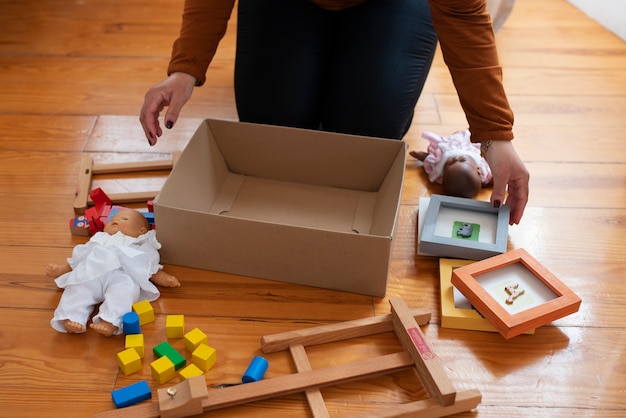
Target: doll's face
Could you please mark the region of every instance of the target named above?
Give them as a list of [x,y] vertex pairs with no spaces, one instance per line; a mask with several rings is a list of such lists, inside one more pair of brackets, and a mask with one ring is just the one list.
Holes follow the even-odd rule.
[[452,169],[474,174],[474,171],[480,179],[480,169],[473,158],[468,156],[462,155],[449,158],[446,162],[444,166],[444,170]]
[[482,182],[480,170],[474,159],[468,156],[458,156],[447,159],[444,168],[444,176],[443,181],[446,194],[459,197],[474,198],[479,192],[482,186]]
[[149,231],[146,225],[147,221],[143,215],[137,211],[132,209],[121,209],[111,218],[104,228],[104,232],[112,235],[118,232],[121,232],[126,235],[134,237],[137,237]]

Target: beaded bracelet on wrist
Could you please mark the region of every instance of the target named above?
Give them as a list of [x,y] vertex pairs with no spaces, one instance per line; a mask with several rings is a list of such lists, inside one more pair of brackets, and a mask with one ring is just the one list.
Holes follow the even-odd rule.
[[489,140],[487,141],[482,141],[481,144],[481,156],[484,158],[486,158],[486,154],[490,146],[492,145],[493,141],[494,140]]

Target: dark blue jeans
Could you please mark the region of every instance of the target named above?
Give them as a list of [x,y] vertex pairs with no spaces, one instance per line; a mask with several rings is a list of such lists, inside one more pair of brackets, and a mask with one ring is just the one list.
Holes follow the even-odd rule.
[[237,109],[241,121],[397,139],[401,139],[410,127],[415,107],[431,65],[437,41],[427,0],[370,0],[363,4],[340,11],[330,11],[319,8],[307,0],[239,0],[238,29],[235,76],[235,89]]

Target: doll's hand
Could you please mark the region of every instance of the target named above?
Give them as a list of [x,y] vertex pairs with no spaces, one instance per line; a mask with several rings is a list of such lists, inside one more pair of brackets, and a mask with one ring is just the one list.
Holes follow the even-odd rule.
[[52,263],[50,263],[46,266],[45,273],[47,276],[52,278],[56,278],[62,275],[71,271],[71,267],[68,264],[64,265],[60,265]]
[[493,175],[493,188],[491,198],[491,202],[494,207],[498,207],[505,202],[510,206],[510,215],[509,224],[518,224],[522,217],[528,200],[529,190],[529,173],[524,164],[516,152],[511,141],[493,141],[487,150],[485,157],[489,164]]

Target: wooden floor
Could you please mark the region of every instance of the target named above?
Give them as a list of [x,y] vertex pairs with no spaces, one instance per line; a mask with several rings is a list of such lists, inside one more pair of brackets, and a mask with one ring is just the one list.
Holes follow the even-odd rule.
[[[218,364],[205,376],[209,385],[237,382],[252,357],[259,354],[261,335],[389,313],[388,297],[402,296],[410,307],[431,309],[433,319],[423,330],[458,389],[478,388],[484,397],[477,410],[460,416],[501,417],[558,416],[613,417],[626,415],[626,139],[626,44],[563,0],[522,0],[498,35],[507,91],[516,115],[516,146],[531,172],[531,198],[521,225],[510,228],[509,249],[525,248],[583,298],[579,312],[509,341],[493,333],[440,328],[438,259],[416,256],[415,231],[419,197],[438,192],[409,160],[387,294],[383,299],[172,266],[165,267],[181,279],[183,287],[165,290],[154,304],[157,322],[144,328],[148,348],[164,339],[165,314],[185,314],[188,329],[200,326],[218,352]],[[235,18],[212,65],[206,86],[196,91],[178,126],[150,149],[137,121],[145,90],[163,77],[172,43],[178,31],[182,0],[0,0],[0,354],[0,416],[50,416],[83,417],[114,408],[110,391],[146,378],[155,391],[147,360],[141,372],[126,377],[118,371],[115,354],[124,346],[122,338],[106,338],[90,333],[78,336],[57,333],[48,325],[61,293],[43,273],[46,263],[63,261],[84,238],[72,236],[68,230],[80,158],[89,153],[100,163],[165,158],[182,149],[202,117],[236,120],[232,84]],[[331,416],[345,416],[427,397],[415,375],[408,372],[322,390]],[[438,54],[417,109],[414,124],[406,139],[412,149],[426,148],[419,134],[426,129],[446,135],[466,126],[450,78]],[[310,350],[313,368],[396,351],[401,347],[391,333],[337,344]],[[300,394],[229,409],[209,416],[309,416],[304,396]],[[159,188],[165,176],[154,174],[118,179],[106,177],[93,183],[111,193]],[[287,352],[267,355],[270,365],[266,379],[295,372]]]

